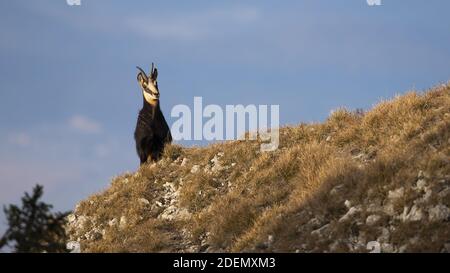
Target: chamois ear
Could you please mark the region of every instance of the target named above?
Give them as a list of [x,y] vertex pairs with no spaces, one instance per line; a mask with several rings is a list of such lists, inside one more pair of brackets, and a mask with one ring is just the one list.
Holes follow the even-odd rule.
[[144,82],[144,78],[142,74],[140,72],[137,76],[137,81],[141,84]]
[[139,67],[136,68],[140,71],[139,72],[137,76],[137,79],[140,84],[143,84],[143,82],[147,82],[148,80],[148,79],[144,71]]
[[156,67],[153,62],[151,67],[150,74],[150,78],[154,81],[156,81],[157,80],[158,72]]
[[152,77],[152,78],[155,82],[157,80],[158,72],[157,68],[155,67]]

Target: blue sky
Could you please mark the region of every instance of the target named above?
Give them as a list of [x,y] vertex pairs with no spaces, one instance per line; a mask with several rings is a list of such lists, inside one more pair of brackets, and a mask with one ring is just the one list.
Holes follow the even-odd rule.
[[[45,198],[59,210],[71,209],[77,201],[107,187],[112,176],[137,169],[138,163],[132,135],[142,100],[136,81],[136,65],[148,68],[152,61],[158,64],[162,108],[170,125],[175,120],[169,117],[171,108],[179,103],[192,105],[194,96],[203,96],[204,104],[279,104],[281,125],[324,120],[332,109],[340,107],[367,109],[380,100],[411,89],[421,90],[450,80],[450,2],[445,0],[423,1],[404,1],[382,0],[382,6],[368,6],[365,0],[333,1],[318,0],[312,1],[154,1],[82,0],[79,7],[68,6],[65,0],[48,0],[38,1],[17,0],[0,2],[0,204],[17,202],[24,191],[29,191],[36,182],[45,185]],[[5,219],[0,213],[0,231]]]

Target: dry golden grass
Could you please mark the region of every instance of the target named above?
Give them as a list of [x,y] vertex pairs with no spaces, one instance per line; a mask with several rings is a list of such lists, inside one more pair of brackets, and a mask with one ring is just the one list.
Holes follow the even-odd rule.
[[[143,166],[135,174],[125,174],[114,179],[110,188],[81,202],[75,211],[76,217],[85,216],[89,219],[86,224],[68,229],[69,236],[80,241],[84,252],[121,252],[236,251],[366,252],[365,243],[378,239],[388,228],[390,237],[386,242],[396,251],[426,251],[439,252],[450,239],[449,219],[437,222],[427,221],[427,209],[437,205],[450,206],[450,196],[445,194],[450,182],[450,85],[445,85],[421,94],[413,92],[380,103],[366,113],[354,112],[342,109],[333,112],[324,123],[281,128],[280,133],[280,148],[271,153],[261,153],[257,141],[235,141],[194,148],[185,148],[175,145],[167,147],[163,158],[159,163]],[[374,225],[365,224],[366,217],[371,215],[370,208],[386,206],[389,191],[404,187],[405,194],[393,203],[393,215],[379,211],[380,220]],[[417,203],[422,194],[414,190],[420,170],[424,174],[433,195],[425,202]],[[404,222],[398,219],[405,207],[409,208],[416,203],[424,212],[423,220]],[[351,221],[339,221],[348,211],[346,200],[360,209]],[[184,210],[186,217],[161,217],[172,206],[177,210]],[[101,234],[89,239],[85,234],[93,230]],[[328,224],[323,233],[312,232]],[[220,161],[219,168],[212,161],[216,157]]]

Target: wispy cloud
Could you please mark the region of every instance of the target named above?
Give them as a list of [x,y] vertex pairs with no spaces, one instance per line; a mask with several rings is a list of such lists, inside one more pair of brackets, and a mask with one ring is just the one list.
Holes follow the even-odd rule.
[[22,147],[26,147],[30,145],[31,143],[31,138],[28,134],[21,132],[19,133],[13,133],[9,135],[8,140],[9,143],[15,145]]
[[115,154],[120,150],[120,146],[117,140],[110,138],[106,138],[102,143],[98,143],[94,145],[93,150],[93,154],[98,158],[107,158]]
[[200,10],[189,13],[178,13],[162,14],[150,17],[146,16],[135,16],[127,18],[125,25],[129,31],[145,38],[149,38],[155,40],[169,40],[186,41],[203,40],[215,35],[223,35],[223,29],[231,26],[236,25],[236,29],[244,26],[243,25],[257,22],[262,16],[261,11],[252,7],[240,7],[238,8]]
[[97,134],[101,132],[102,130],[101,125],[100,123],[89,118],[81,115],[76,115],[72,117],[71,117],[68,122],[71,129],[75,130],[82,133],[93,134]]
[[170,40],[195,40],[199,39],[203,37],[207,34],[207,30],[202,27],[200,27],[190,24],[184,24],[181,22],[171,21],[173,22],[149,22],[148,18],[142,17],[138,17],[134,18],[130,18],[128,22],[128,26],[132,32],[144,38],[148,38],[152,39],[163,40],[169,39]]

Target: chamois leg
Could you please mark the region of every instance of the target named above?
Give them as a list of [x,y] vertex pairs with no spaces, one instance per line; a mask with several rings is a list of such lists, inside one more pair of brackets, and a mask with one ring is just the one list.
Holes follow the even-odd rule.
[[158,161],[161,155],[156,151],[154,151],[150,154],[149,159],[153,162],[154,162]]
[[147,161],[149,157],[149,153],[147,151],[147,147],[148,147],[146,139],[145,138],[138,142],[137,143],[137,150],[140,160],[140,165],[145,164]]
[[150,157],[152,161],[158,161],[161,157],[163,153],[163,146],[164,144],[159,141],[153,141],[151,151]]
[[139,152],[140,164],[141,165],[142,165],[146,163],[148,158],[148,156],[145,152],[141,152],[140,154]]

